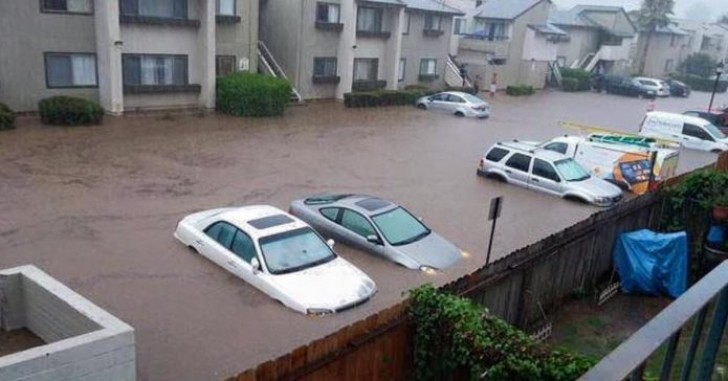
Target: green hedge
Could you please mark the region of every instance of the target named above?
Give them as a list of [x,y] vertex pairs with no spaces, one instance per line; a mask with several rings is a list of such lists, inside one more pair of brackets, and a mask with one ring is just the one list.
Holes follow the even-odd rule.
[[[577,85],[575,89],[566,89],[567,85],[563,85],[565,91],[587,91],[591,90],[591,82],[592,74],[588,71],[580,69],[561,68],[560,70],[563,79],[575,80],[577,81]],[[572,84],[567,86],[573,86]]]
[[217,79],[216,107],[218,111],[232,115],[257,117],[276,116],[283,115],[285,106],[289,102],[291,95],[291,84],[286,80],[270,76],[248,73],[237,73]]
[[531,95],[535,93],[535,89],[531,86],[523,85],[518,85],[516,86],[507,86],[506,91],[507,95],[516,96],[522,96]]
[[434,92],[423,90],[380,90],[369,92],[356,92],[344,94],[344,106],[351,108],[374,107],[409,105],[414,105],[419,98]]
[[563,78],[562,83],[562,87],[563,91],[570,92],[575,92],[580,91],[579,80],[575,78]]
[[87,99],[67,96],[56,96],[48,98],[42,99],[38,104],[41,121],[46,124],[71,126],[99,124],[103,120],[104,110],[100,105]]
[[572,381],[578,378],[596,363],[594,359],[548,348],[489,312],[489,311],[471,300],[444,293],[435,289],[430,285],[425,285],[411,292],[411,303],[409,313],[414,329],[414,381],[435,381],[453,379],[466,379],[479,380],[486,371],[488,380],[524,381],[528,380],[551,381]]
[[16,117],[14,112],[6,105],[0,102],[0,130],[7,130],[15,128],[14,123]]
[[[704,78],[691,75],[673,75],[672,78],[679,81],[683,82],[688,85],[691,89],[696,91],[711,92],[713,91],[715,83],[715,79]],[[721,77],[723,78],[718,83],[717,92],[721,93],[725,93],[728,89],[728,78]]]

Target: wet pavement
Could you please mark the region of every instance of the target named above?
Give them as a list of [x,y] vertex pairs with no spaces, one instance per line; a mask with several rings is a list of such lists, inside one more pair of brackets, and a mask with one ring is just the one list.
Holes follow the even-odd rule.
[[[504,209],[494,242],[494,259],[583,219],[598,209],[477,177],[474,170],[483,150],[498,140],[517,138],[535,140],[572,132],[556,125],[560,119],[636,132],[648,101],[607,95],[591,94],[544,93],[525,98],[497,97],[490,120],[467,120],[406,107],[348,110],[338,103],[318,103],[288,109],[284,118],[241,119],[217,115],[197,116],[133,116],[107,119],[103,126],[70,128],[40,126],[34,118],[20,118],[17,130],[0,133],[0,268],[33,263],[136,328],[140,380],[220,380],[340,328],[401,300],[403,292],[427,281],[442,285],[483,265],[489,228],[486,222],[487,206],[492,196],[505,195]],[[311,318],[289,311],[252,287],[178,244],[171,235],[177,221],[191,212],[214,207],[265,203],[286,209],[290,200],[321,192],[360,192],[382,196],[405,205],[434,229],[473,255],[446,272],[430,275],[404,269],[338,244],[335,249],[374,278],[380,291],[371,302],[342,314],[324,318]],[[674,111],[707,106],[709,95],[695,92],[691,98],[658,100],[657,109]],[[681,157],[681,172],[714,161],[714,154],[685,151]],[[728,101],[722,94],[715,103]]]

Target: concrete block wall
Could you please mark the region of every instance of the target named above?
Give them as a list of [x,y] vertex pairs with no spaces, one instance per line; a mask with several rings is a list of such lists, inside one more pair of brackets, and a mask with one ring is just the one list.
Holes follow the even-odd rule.
[[25,327],[45,341],[46,345],[0,357],[0,381],[89,381],[93,380],[126,381],[136,381],[136,356],[134,330],[129,326],[33,266],[24,266],[0,272],[0,329],[11,330]]

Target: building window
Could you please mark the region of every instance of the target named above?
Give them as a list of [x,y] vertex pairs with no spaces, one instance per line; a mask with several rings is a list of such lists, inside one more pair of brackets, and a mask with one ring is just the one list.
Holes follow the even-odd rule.
[[41,0],[41,10],[44,12],[75,13],[82,14],[92,14],[92,0]]
[[566,67],[566,57],[564,56],[557,56],[557,63],[560,68],[562,68]]
[[425,30],[441,30],[442,22],[442,17],[438,15],[430,14],[426,14],[425,17]]
[[142,16],[164,18],[187,19],[188,15],[187,0],[121,0],[121,14],[125,16]]
[[671,34],[670,46],[673,47],[676,45],[677,36],[673,34],[672,36]]
[[236,16],[236,0],[217,0],[217,15],[230,16]]
[[357,31],[376,32],[381,32],[382,30],[383,8],[359,7],[357,15]]
[[410,27],[411,15],[409,12],[405,12],[404,21],[404,25],[402,34],[404,35],[408,35],[410,30]]
[[326,23],[340,23],[340,4],[323,3],[319,2],[321,3],[317,3],[316,12],[316,21]]
[[46,83],[48,88],[97,87],[97,75],[96,58],[95,54],[85,53],[45,53],[45,60]]
[[374,58],[358,58],[354,60],[354,81],[373,81],[377,80],[378,76],[378,59]]
[[122,57],[123,75],[123,82],[125,86],[137,86],[184,85],[188,83],[188,57],[185,55],[171,55],[125,54]]
[[508,26],[506,22],[498,21],[494,21],[476,20],[476,29],[475,34],[476,34],[490,41],[499,40],[508,40]]
[[464,18],[458,17],[454,19],[454,34],[457,35],[462,35],[466,34],[467,26],[467,20]]
[[665,61],[664,72],[668,73],[673,71],[674,67],[674,61],[675,60],[669,59]]
[[420,65],[420,75],[429,76],[438,74],[437,73],[437,60],[435,59],[422,59]]
[[399,82],[403,82],[405,80],[406,68],[406,60],[405,58],[401,58],[399,62],[398,79]]
[[217,55],[216,58],[216,75],[219,77],[225,76],[234,73],[236,70],[236,57],[228,55]]
[[314,77],[335,77],[337,74],[337,57],[314,57]]

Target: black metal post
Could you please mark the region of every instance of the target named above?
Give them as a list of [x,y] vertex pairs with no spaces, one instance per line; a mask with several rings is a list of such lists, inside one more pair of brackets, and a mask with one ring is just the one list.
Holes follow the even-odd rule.
[[714,83],[714,87],[712,93],[708,110],[709,112],[712,111],[712,108],[714,100],[715,95],[717,91],[717,86],[718,86],[721,74],[719,73],[717,73],[715,82]]
[[492,222],[492,227],[489,239],[489,242],[487,254],[486,261],[485,265],[487,266],[489,264],[491,255],[492,245],[496,226],[497,218],[494,218]]

